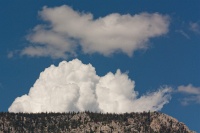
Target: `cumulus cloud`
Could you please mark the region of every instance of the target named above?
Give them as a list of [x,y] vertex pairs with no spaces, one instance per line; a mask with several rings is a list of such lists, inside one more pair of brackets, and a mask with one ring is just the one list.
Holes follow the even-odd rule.
[[90,13],[79,12],[74,10],[70,7],[66,5],[61,6],[53,8],[44,7],[38,14],[45,23],[46,24],[40,24],[35,27],[30,34],[27,35],[27,39],[31,44],[22,50],[21,53],[23,55],[36,56],[49,56],[53,58],[66,58],[71,55],[76,55],[76,51],[78,46],[85,54],[99,53],[108,56],[112,54],[117,52],[121,52],[130,56],[132,55],[135,50],[148,48],[147,43],[149,40],[151,38],[163,35],[168,32],[169,20],[168,16],[155,13],[152,14],[148,13],[142,13],[134,15],[127,14],[123,15],[116,13],[110,14],[106,16],[94,19],[92,14]]
[[187,96],[185,98],[181,99],[181,103],[184,105],[187,105],[192,102],[192,103],[196,103],[200,104],[200,87],[195,87],[191,84],[190,84],[186,86],[182,86],[184,85],[178,87],[178,92],[183,93],[185,93]]
[[117,113],[138,111],[136,112],[147,111],[154,111],[161,110],[164,104],[168,103],[170,96],[171,88],[167,87],[162,88],[156,92],[149,93],[138,98],[138,92],[134,91],[135,83],[130,79],[129,79],[127,74],[123,73],[118,69],[115,74],[110,72],[105,75],[101,77],[97,75],[94,67],[90,64],[83,64],[79,59],[75,59],[69,62],[63,61],[57,66],[52,65],[44,70],[40,75],[31,89],[27,95],[24,95],[15,99],[9,109],[9,112],[34,112],[32,113],[41,112],[57,112],[80,111],[85,111],[85,110],[101,112],[113,112]]

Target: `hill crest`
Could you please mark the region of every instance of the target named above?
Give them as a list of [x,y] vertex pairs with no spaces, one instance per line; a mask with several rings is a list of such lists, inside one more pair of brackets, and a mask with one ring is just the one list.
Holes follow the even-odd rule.
[[76,112],[62,113],[34,113],[36,114],[30,113],[0,113],[0,133],[3,132],[49,132],[78,133],[76,132],[83,133],[92,133],[96,132],[101,133],[131,133],[129,132],[136,133],[170,133],[174,132],[179,133],[196,133],[190,130],[185,124],[172,117],[162,113],[158,112],[129,113],[118,114],[112,113],[107,113],[105,114],[86,111],[87,112],[80,112],[74,113]]

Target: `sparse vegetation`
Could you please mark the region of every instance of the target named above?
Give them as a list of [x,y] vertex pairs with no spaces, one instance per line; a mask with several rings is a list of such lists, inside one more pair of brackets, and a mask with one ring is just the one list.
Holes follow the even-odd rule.
[[157,112],[130,113],[119,114],[111,113],[105,113],[107,114],[100,113],[96,113],[87,111],[79,113],[72,112],[66,113],[40,113],[34,114],[30,113],[3,113],[5,112],[0,113],[0,133],[7,133],[16,132],[20,133],[25,132],[31,133],[40,132],[50,132],[54,133],[57,132],[84,133],[92,133],[96,132],[101,133],[113,133],[111,132],[120,133],[178,133],[192,133],[184,124],[171,117],[161,113]]

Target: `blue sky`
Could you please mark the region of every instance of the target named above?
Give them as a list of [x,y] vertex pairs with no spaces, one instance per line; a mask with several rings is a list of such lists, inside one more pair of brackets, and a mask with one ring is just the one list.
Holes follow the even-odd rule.
[[[0,26],[0,47],[1,45],[0,54],[0,111],[7,111],[15,98],[28,93],[30,89],[38,78],[40,73],[52,64],[58,65],[60,61],[65,60],[69,61],[75,58],[77,58],[85,64],[91,63],[96,70],[97,75],[102,76],[111,71],[115,73],[118,68],[123,72],[128,72],[129,78],[135,81],[135,90],[139,92],[139,96],[146,94],[148,92],[156,91],[159,87],[167,85],[173,88],[172,99],[163,107],[161,111],[176,118],[180,121],[185,123],[191,129],[200,132],[200,128],[198,123],[200,123],[200,58],[200,43],[200,1],[196,0],[175,1],[171,0],[165,1],[154,1],[150,2],[146,0],[140,0],[132,1],[128,0],[108,1],[79,1],[75,0],[71,1],[43,1],[39,2],[22,0],[12,1],[5,1],[1,0],[0,17],[1,17]],[[70,34],[69,41],[83,40],[75,43],[76,49],[69,48],[64,51],[67,55],[53,55],[54,53],[50,52],[46,54],[41,53],[37,54],[35,50],[22,53],[27,48],[42,41],[47,44],[42,45],[51,48],[48,39],[42,40],[33,39],[37,32],[33,31],[34,27],[42,24],[49,27],[49,21],[48,23],[37,13],[46,10],[42,7],[46,6],[49,9],[66,5],[75,12],[82,12],[82,14],[93,14],[93,20],[105,17],[110,14],[117,13],[121,15],[129,14],[133,16],[137,14],[140,18],[141,13],[147,13],[151,18],[154,13],[159,14],[159,18],[164,21],[158,22],[164,24],[159,29],[159,33],[153,34],[154,30],[146,36],[142,34],[138,34],[139,37],[144,38],[140,45],[131,50],[132,56],[129,55],[129,50],[121,43],[117,48],[114,46],[110,48],[102,44],[102,47],[98,48],[95,47],[90,49],[90,45],[84,41],[94,41],[90,38],[85,38],[80,32],[76,33],[73,31],[63,31]],[[125,31],[118,34],[121,36],[128,33]],[[104,41],[100,41],[95,45],[98,46]],[[131,38],[127,38],[131,41],[136,42]],[[58,48],[56,52],[63,51]],[[157,22],[152,20],[152,25]],[[98,40],[98,35],[93,37]],[[58,26],[64,23],[58,22]],[[125,22],[120,21],[122,26]],[[38,30],[47,30],[48,28],[41,29]],[[133,22],[133,30],[135,29],[134,24]],[[43,14],[45,17],[49,14]],[[143,30],[137,31],[143,33]],[[146,47],[140,48],[141,45]],[[88,30],[83,33],[91,30],[86,28]],[[26,39],[28,35],[30,38]],[[76,24],[82,24],[78,22]],[[143,40],[148,39],[148,41]],[[84,47],[86,48],[84,52]]]

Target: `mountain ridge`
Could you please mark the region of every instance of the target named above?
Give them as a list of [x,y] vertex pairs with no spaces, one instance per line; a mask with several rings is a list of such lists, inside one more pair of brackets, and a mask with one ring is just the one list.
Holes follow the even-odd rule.
[[190,130],[185,124],[170,116],[160,112],[149,112],[135,113],[137,112],[119,114],[111,113],[97,113],[87,111],[83,112],[79,112],[57,113],[14,113],[0,112],[0,133],[23,132],[51,132],[74,133],[131,133],[196,133]]

